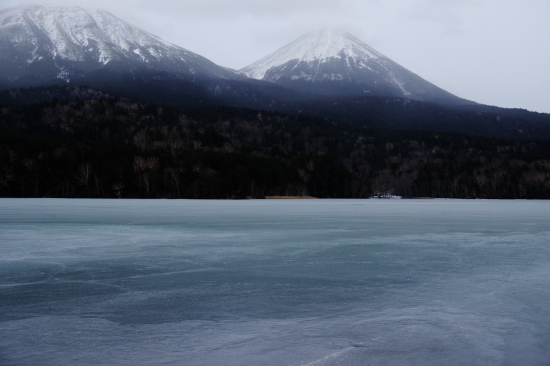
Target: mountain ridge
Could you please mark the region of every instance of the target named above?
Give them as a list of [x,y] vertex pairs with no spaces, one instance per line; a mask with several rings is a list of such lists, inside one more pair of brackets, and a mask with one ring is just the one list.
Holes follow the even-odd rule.
[[13,82],[27,78],[32,78],[43,81],[54,79],[68,81],[76,77],[80,77],[89,72],[104,68],[122,71],[133,71],[139,69],[152,69],[170,72],[187,78],[204,77],[227,79],[243,77],[238,72],[217,65],[207,59],[184,48],[172,44],[124,21],[103,10],[87,10],[80,7],[46,7],[39,5],[26,5],[0,11],[0,46],[4,51],[0,56],[0,77]]
[[99,87],[109,84],[112,90],[128,89],[116,84],[117,80],[143,78],[162,88],[160,80],[164,80],[171,91],[175,88],[173,80],[185,80],[190,84],[183,89],[194,90],[193,84],[200,85],[204,92],[216,96],[229,92],[233,98],[239,93],[227,86],[229,81],[245,81],[252,89],[255,80],[311,95],[393,96],[452,105],[474,103],[452,95],[412,73],[342,29],[327,29],[308,33],[275,52],[239,71],[220,66],[201,56],[132,25],[103,10],[91,10],[70,6],[46,7],[39,5],[26,5],[0,11],[0,84],[10,84],[15,87],[74,82]]
[[341,29],[328,28],[322,30],[309,32],[261,59],[240,70],[248,76],[284,86],[318,94],[355,95],[393,96],[447,104],[472,104],[473,102],[457,97],[427,81],[393,61],[349,33]]
[[[265,64],[262,73],[252,75],[263,80],[249,78],[243,73],[216,65],[202,56],[170,43],[127,23],[104,11],[90,11],[77,7],[47,7],[33,5],[0,10],[0,90],[53,85],[87,86],[114,96],[168,105],[204,106],[219,105],[295,113],[306,113],[361,124],[373,125],[373,115],[378,115],[377,119],[399,115],[399,127],[410,129],[430,127],[441,130],[432,114],[426,114],[425,110],[436,110],[431,106],[419,107],[418,103],[409,103],[408,100],[483,110],[483,106],[457,97],[438,88],[398,65],[344,30],[338,29],[311,32],[298,39],[299,52],[293,49],[279,58],[279,62],[297,61],[280,69],[273,70]],[[296,85],[274,80],[264,80],[266,75],[295,71],[306,72],[301,66],[314,67],[321,77],[331,72],[342,76],[341,67],[350,72],[346,77],[326,83],[295,78]],[[365,70],[382,74],[378,92],[365,93],[365,84],[361,82],[360,72]],[[446,118],[446,129],[455,122],[453,130],[466,132],[472,130],[460,119]],[[15,75],[15,82],[4,77],[9,71],[7,66],[32,67],[20,75]],[[421,80],[424,94],[415,94],[413,89],[408,90],[407,80]],[[520,111],[515,114],[527,121],[538,119],[529,113]],[[52,16],[66,12],[72,16],[62,21]],[[48,100],[49,91],[41,96],[35,95],[29,100]],[[385,112],[384,104],[397,106],[399,111]],[[389,78],[393,91],[387,88],[383,75]],[[86,44],[89,52],[73,53]],[[504,114],[513,113],[499,109],[491,113]],[[180,61],[160,62],[174,57]],[[40,35],[46,40],[41,48]],[[40,53],[52,56],[48,61]],[[399,72],[403,72],[404,78],[397,78]],[[58,34],[54,37],[46,37],[49,33]],[[124,61],[127,53],[133,58]],[[118,35],[116,29],[126,30]],[[387,74],[388,67],[395,75]],[[519,127],[514,130],[533,130]]]

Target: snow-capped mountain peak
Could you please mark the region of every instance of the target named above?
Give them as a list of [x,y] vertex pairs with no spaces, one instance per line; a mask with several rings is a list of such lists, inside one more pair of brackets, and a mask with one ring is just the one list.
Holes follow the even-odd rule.
[[99,55],[98,61],[106,64],[116,56],[116,51],[132,51],[142,47],[169,46],[176,47],[162,41],[158,38],[131,25],[102,10],[89,11],[79,7],[47,7],[36,5],[31,5],[11,9],[6,14],[0,13],[0,18],[3,30],[14,30],[21,27],[24,32],[14,32],[13,41],[23,41],[25,36],[30,36],[33,43],[32,33],[41,33],[48,36],[51,42],[51,49],[53,56],[72,61],[84,61],[84,51],[90,52],[95,49]]
[[350,58],[358,60],[374,60],[383,57],[382,55],[347,32],[341,29],[335,28],[322,29],[324,30],[313,31],[306,34],[255,63],[241,70],[246,73],[251,77],[259,79],[263,79],[268,71],[273,67],[285,64],[290,61],[305,62],[325,62],[332,58]]
[[0,11],[0,77],[16,78],[30,76],[47,79],[56,74],[57,78],[68,79],[73,76],[107,67],[125,70],[152,69],[172,72],[180,74],[222,77],[232,77],[235,73],[214,64],[203,57],[161,39],[120,19],[105,10],[87,10],[77,6],[49,7],[37,5],[26,5]]
[[284,86],[320,94],[391,96],[396,96],[419,100],[458,103],[462,100],[430,83],[404,68],[347,32],[340,29],[325,29],[308,33],[267,56],[240,70],[250,77],[279,84]]

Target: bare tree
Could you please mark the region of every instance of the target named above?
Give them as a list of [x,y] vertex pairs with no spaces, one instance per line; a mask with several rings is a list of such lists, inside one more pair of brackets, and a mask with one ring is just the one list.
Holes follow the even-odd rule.
[[32,171],[34,164],[34,160],[30,159],[27,159],[23,160],[23,165],[28,171]]
[[114,184],[112,188],[115,192],[115,193],[119,199],[122,197],[122,192],[124,188],[125,187],[123,183],[119,182],[118,182]]
[[87,193],[88,193],[88,189],[89,181],[92,175],[92,168],[90,164],[88,163],[83,163],[78,167],[77,176],[77,180],[81,185],[85,186],[86,192]]
[[168,170],[171,180],[173,183],[175,187],[176,191],[176,197],[179,198],[181,197],[180,190],[180,181],[179,170],[171,168],[172,169],[168,169]]
[[488,181],[485,175],[481,173],[477,173],[479,174],[475,174],[474,178],[474,182],[478,185],[480,190],[480,194],[483,196],[483,188],[487,183]]

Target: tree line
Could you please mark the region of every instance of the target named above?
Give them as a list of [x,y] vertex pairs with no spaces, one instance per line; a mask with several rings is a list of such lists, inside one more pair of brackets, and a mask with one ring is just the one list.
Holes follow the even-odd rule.
[[550,140],[517,141],[455,133],[378,129],[306,115],[289,115],[278,112],[226,107],[177,107],[145,103],[102,95],[85,96],[69,99],[37,102],[29,105],[0,104],[0,197],[212,198],[261,198],[267,196],[313,196],[325,198],[364,198],[375,196],[474,198],[550,198]]

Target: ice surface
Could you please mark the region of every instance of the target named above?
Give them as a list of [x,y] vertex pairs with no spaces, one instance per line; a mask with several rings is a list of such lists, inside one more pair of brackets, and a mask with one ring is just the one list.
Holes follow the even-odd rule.
[[550,358],[550,316],[547,310],[550,299],[550,254],[549,237],[550,202],[535,201],[378,200],[236,201],[100,200],[1,199],[0,212],[0,365],[388,365],[547,365]]

